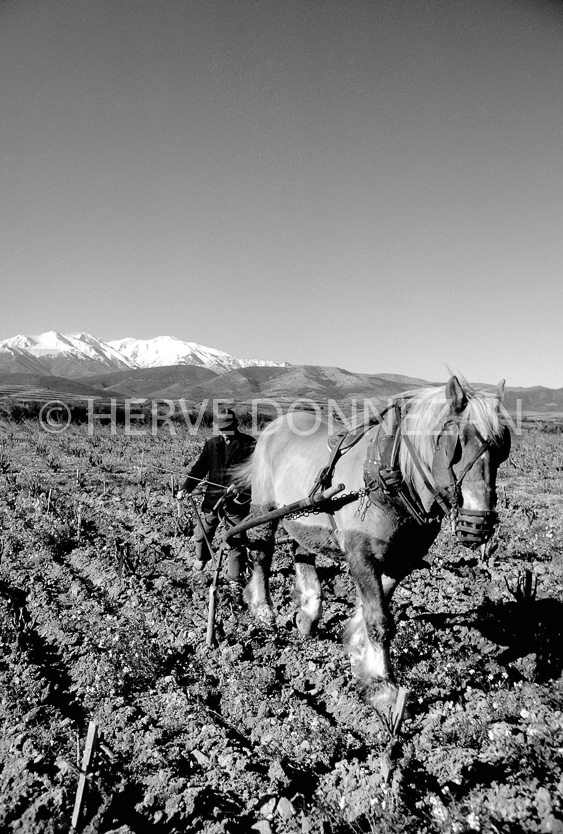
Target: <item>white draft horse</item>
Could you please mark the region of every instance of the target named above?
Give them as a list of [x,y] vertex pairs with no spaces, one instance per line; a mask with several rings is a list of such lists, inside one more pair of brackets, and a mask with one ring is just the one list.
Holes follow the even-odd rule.
[[[283,519],[282,524],[294,541],[296,588],[300,605],[296,621],[303,635],[313,631],[322,615],[321,588],[316,572],[314,554],[324,554],[346,559],[357,588],[357,607],[344,635],[354,674],[358,677],[369,703],[383,710],[395,703],[397,692],[388,649],[395,629],[389,610],[390,599],[399,582],[420,565],[437,535],[443,518],[448,515],[457,539],[472,548],[485,543],[495,530],[496,470],[510,451],[510,433],[499,417],[505,381],[501,381],[495,394],[475,390],[454,376],[444,386],[419,389],[396,397],[381,422],[355,435],[345,451],[336,458],[331,475],[334,483],[343,483],[350,500],[334,498],[326,513]],[[252,486],[253,515],[260,515],[307,496],[327,461],[328,424],[316,414],[304,411],[278,418],[260,435],[253,457],[239,476]],[[277,520],[248,531],[254,571],[243,595],[253,615],[271,625],[275,618],[268,586]]]

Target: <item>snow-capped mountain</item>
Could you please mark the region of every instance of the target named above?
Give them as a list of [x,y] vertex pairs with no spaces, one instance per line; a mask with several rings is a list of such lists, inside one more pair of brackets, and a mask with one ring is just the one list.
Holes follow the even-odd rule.
[[55,356],[62,353],[78,354],[105,364],[109,362],[121,364],[124,368],[129,367],[118,352],[109,343],[104,343],[87,333],[82,333],[74,335],[64,335],[54,331],[50,331],[36,336],[25,336],[19,335],[0,343],[0,348],[17,348],[37,357],[48,356]]
[[0,371],[38,373],[70,377],[98,375],[102,373],[135,368],[146,368],[185,364],[206,366],[218,372],[254,365],[285,366],[289,363],[266,360],[240,360],[222,351],[192,342],[185,342],[175,337],[163,336],[148,340],[129,338],[104,342],[87,333],[67,335],[52,331],[33,336],[18,335],[0,342]]
[[131,367],[145,368],[183,364],[206,365],[216,365],[223,368],[230,368],[240,367],[239,361],[225,352],[203,346],[193,342],[185,342],[175,337],[161,336],[150,340],[141,340],[130,337],[106,343],[118,352],[122,358],[129,362]]
[[186,364],[207,366],[219,370],[228,370],[241,367],[258,366],[286,367],[289,363],[272,360],[238,359],[222,351],[192,342],[185,342],[176,337],[162,336],[149,340],[141,340],[130,337],[106,343],[118,352],[120,356],[130,362],[132,367],[144,368]]

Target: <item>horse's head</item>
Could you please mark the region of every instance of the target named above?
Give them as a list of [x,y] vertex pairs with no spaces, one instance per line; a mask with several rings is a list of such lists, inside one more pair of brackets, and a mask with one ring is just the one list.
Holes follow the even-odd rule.
[[510,449],[510,433],[507,427],[499,423],[499,406],[504,392],[504,380],[499,384],[496,398],[475,397],[470,400],[457,377],[453,376],[446,385],[446,397],[449,404],[449,412],[439,430],[431,467],[432,475],[440,501],[450,513],[453,528],[459,542],[468,547],[476,547],[484,543],[491,537],[497,521],[496,504],[496,476],[498,467],[508,456]]

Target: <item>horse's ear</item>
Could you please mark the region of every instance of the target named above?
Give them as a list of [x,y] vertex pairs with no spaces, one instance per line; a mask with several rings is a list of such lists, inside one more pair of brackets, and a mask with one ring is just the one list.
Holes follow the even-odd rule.
[[505,383],[505,379],[501,379],[497,387],[497,396],[500,404],[501,403],[502,403],[504,399]]
[[467,398],[464,390],[457,377],[454,374],[450,379],[446,385],[446,398],[451,404],[452,410],[456,413],[461,413],[467,405]]

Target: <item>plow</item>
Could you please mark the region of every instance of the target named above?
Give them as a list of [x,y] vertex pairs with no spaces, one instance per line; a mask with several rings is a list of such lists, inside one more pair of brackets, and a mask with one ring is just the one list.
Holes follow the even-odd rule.
[[[215,619],[217,603],[217,592],[224,551],[230,547],[231,540],[236,536],[254,527],[293,515],[311,512],[331,512],[343,505],[342,501],[334,500],[345,488],[343,484],[338,484],[320,492],[257,516],[250,516],[243,522],[228,529],[225,533],[224,538],[216,553],[212,550],[211,545],[204,533],[209,551],[214,554],[212,579],[209,589],[208,611],[206,637],[206,646],[212,647],[214,640]],[[192,495],[189,500],[198,523],[202,524],[199,512]],[[356,499],[356,495],[346,495],[345,503]]]

